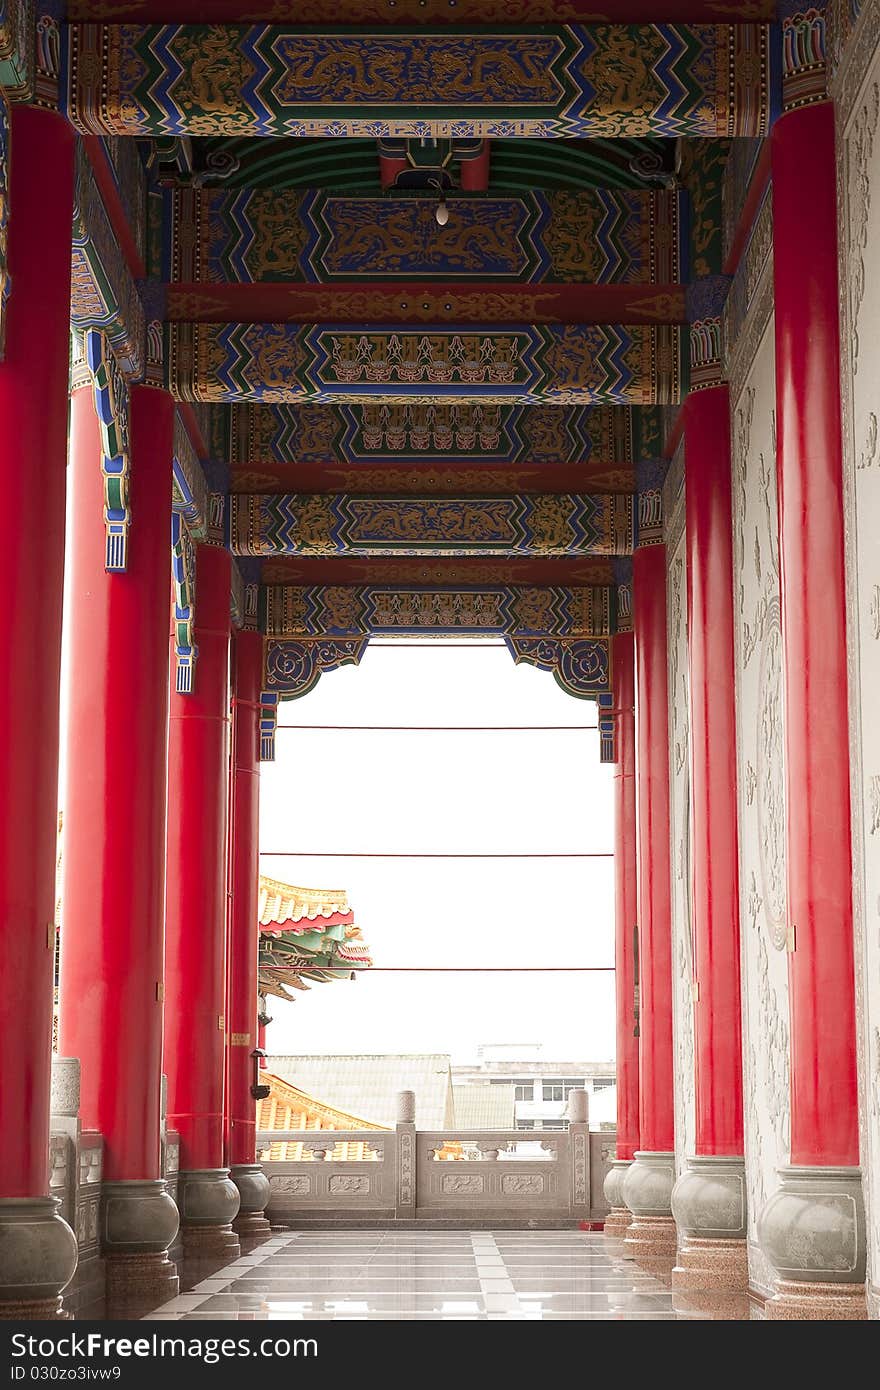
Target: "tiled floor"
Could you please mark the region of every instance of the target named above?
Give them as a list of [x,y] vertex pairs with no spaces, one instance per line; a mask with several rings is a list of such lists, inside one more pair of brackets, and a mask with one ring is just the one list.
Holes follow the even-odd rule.
[[562,1231],[426,1232],[410,1231],[294,1232],[279,1234],[149,1315],[151,1319],[174,1320],[404,1319],[455,1320],[513,1319],[672,1319],[671,1297],[664,1287],[628,1262],[610,1257],[602,1235]]

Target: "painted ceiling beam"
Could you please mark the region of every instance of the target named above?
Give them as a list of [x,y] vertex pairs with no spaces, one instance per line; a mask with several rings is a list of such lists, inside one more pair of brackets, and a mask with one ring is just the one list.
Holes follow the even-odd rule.
[[[504,641],[515,662],[529,664],[552,673],[563,691],[577,698],[594,700],[597,706],[602,761],[614,761],[611,680],[611,643],[607,638],[577,639],[505,635]],[[366,653],[371,638],[367,637],[329,638],[307,642],[292,640],[267,640],[265,644],[264,692],[265,716],[261,723],[263,758],[273,758],[274,731],[278,700],[300,698],[313,690],[322,674],[349,665],[358,665]]]
[[232,494],[228,500],[230,550],[240,556],[330,555],[383,556],[629,555],[635,543],[636,511],[632,495],[602,495],[546,494],[492,498],[382,498],[316,494],[260,495]]
[[609,587],[481,585],[449,587],[373,585],[351,586],[268,586],[261,590],[261,630],[270,638],[318,639],[328,637],[443,634],[579,637],[602,637],[616,631],[616,589]]
[[564,25],[500,30],[373,30],[368,39],[354,28],[323,33],[277,25],[69,24],[68,112],[81,132],[140,136],[441,136],[464,137],[531,136],[703,136],[713,138],[766,135],[781,100],[781,47],[775,25],[755,24]]
[[[518,17],[533,24],[550,24],[565,21],[603,21],[610,6],[597,7],[595,0],[296,0],[297,21],[304,25],[374,25],[383,26],[462,25],[481,26],[508,25]],[[68,0],[67,15],[73,21],[98,21],[112,17],[120,22],[128,18],[144,24],[167,20],[173,10],[180,22],[213,24],[238,23],[242,9],[241,0],[103,0]],[[659,20],[681,23],[709,23],[734,19],[737,8],[751,21],[771,21],[776,15],[776,0],[752,0],[747,4],[734,5],[728,0],[624,0],[613,5],[616,21],[627,24],[649,23]],[[278,0],[257,0],[246,8],[252,22],[273,21],[278,17]]]
[[234,283],[170,284],[163,289],[166,322],[218,323],[261,323],[266,322],[348,324],[453,324],[457,326],[528,323],[541,324],[682,324],[687,321],[686,290],[682,284],[633,285],[547,284],[536,288],[490,281],[468,285],[405,284],[392,287],[371,282],[367,276],[356,282],[318,286],[308,283]]
[[342,465],[431,465],[438,469],[520,465],[540,469],[563,465],[628,465],[663,454],[661,409],[606,405],[572,407],[482,403],[459,400],[392,404],[379,400],[361,404],[339,405],[310,404],[296,405],[237,404],[213,414],[212,456],[227,459],[234,470],[263,468],[267,465],[329,467]]
[[436,197],[419,192],[372,197],[352,196],[320,188],[189,188],[165,190],[163,277],[170,282],[247,284],[305,282],[353,287],[352,282],[412,282],[445,290],[449,282],[553,283],[563,285],[673,285],[687,279],[686,193],[680,189],[576,189],[518,195],[467,196],[454,191],[447,195],[449,221],[440,228],[435,219]]
[[260,582],[262,586],[304,587],[383,585],[394,587],[467,588],[475,586],[554,587],[569,588],[606,587],[628,581],[631,562],[628,557],[566,555],[562,556],[530,555],[454,556],[411,557],[401,555],[385,558],[334,554],[321,556],[282,556],[247,562],[260,567]]
[[457,330],[429,325],[421,329],[340,327],[326,325],[174,323],[168,326],[168,377],[170,389],[181,399],[194,401],[293,403],[311,400],[343,404],[379,396],[386,402],[417,398],[489,400],[493,402],[571,405],[666,405],[679,401],[683,385],[680,329],[675,326],[559,325],[519,325]]

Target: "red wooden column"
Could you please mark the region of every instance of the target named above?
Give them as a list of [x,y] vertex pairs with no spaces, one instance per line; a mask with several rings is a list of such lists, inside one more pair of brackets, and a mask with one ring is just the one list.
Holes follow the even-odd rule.
[[[794,1201],[802,1208],[796,1222],[808,1235],[822,1229],[823,1267],[849,1271],[834,1278],[838,1302],[848,1300],[846,1317],[863,1308],[864,1232],[860,1192],[852,906],[842,459],[840,400],[834,112],[828,103],[786,113],[775,125],[771,139],[776,353],[777,443],[786,784],[786,844],[791,1056],[791,1166],[780,1173],[783,1189],[765,1208],[759,1233],[767,1255],[783,1279],[770,1313],[811,1316],[824,1297],[815,1272],[800,1268],[790,1231]],[[836,1245],[827,1232],[830,1211],[837,1222]]]
[[674,1172],[674,1121],[671,950],[670,822],[667,658],[666,549],[662,544],[640,545],[633,558],[633,613],[635,660],[636,794],[640,1007],[639,1070],[639,1148],[622,1184],[623,1196],[634,1217],[626,1236],[627,1250],[647,1266],[669,1264],[676,1250],[676,1234],[670,1203]]
[[242,1237],[267,1234],[270,1226],[262,1214],[269,1198],[269,1184],[255,1158],[255,1101],[251,1094],[253,1067],[251,1052],[258,1046],[257,1019],[258,943],[260,699],[263,674],[263,640],[259,633],[241,630],[235,635],[233,677],[233,760],[230,853],[231,872],[228,1085],[228,1162],[242,1201],[235,1228]]
[[695,984],[695,1122],[697,1155],[743,1155],[743,1130],[736,740],[735,712],[732,517],[729,392],[726,385],[692,394],[685,406],[687,599],[690,715],[692,918]]
[[5,596],[3,679],[0,683],[0,717],[4,734],[0,751],[0,1103],[0,1236],[4,1257],[0,1271],[0,1316],[47,1318],[59,1313],[60,1293],[74,1273],[77,1251],[73,1234],[57,1214],[58,1202],[47,1195],[55,932],[54,925],[60,662],[65,508],[65,473],[74,133],[58,114],[16,106],[11,117],[11,172],[8,262],[13,284],[7,306],[5,353],[0,366],[0,475],[6,524],[0,555],[0,585]]
[[615,716],[616,762],[614,777],[615,833],[615,912],[617,1127],[616,1159],[606,1181],[606,1195],[613,1208],[605,1222],[606,1233],[618,1239],[630,1225],[631,1215],[622,1198],[621,1183],[639,1145],[639,1045],[636,1022],[636,954],[634,937],[637,927],[636,809],[634,699],[634,634],[624,632],[612,638],[612,675]]
[[238,1195],[224,1162],[223,1112],[226,1022],[226,857],[229,739],[230,555],[225,549],[201,544],[196,548],[195,643],[198,654],[191,693],[177,694],[172,660],[168,750],[168,826],[167,830],[165,1068],[168,1078],[168,1125],[181,1134],[178,1197],[184,1243],[187,1253],[235,1256],[240,1246],[230,1224],[238,1212]]
[[475,159],[461,159],[460,164],[461,186],[462,191],[487,192],[489,183],[491,140],[484,139],[479,153]]
[[113,1300],[172,1295],[178,1279],[166,1252],[178,1229],[177,1211],[161,1177],[160,1152],[169,608],[173,400],[164,391],[133,387],[130,406],[131,534],[126,571],[105,572],[105,535],[100,433],[90,387],[75,390],[71,399],[69,547],[65,595],[66,653],[66,764],[61,799],[63,813],[60,1050],[82,1063],[81,1117],[84,1127],[101,1131],[105,1141],[102,1243],[107,1260],[108,1294]]
[[686,1155],[687,1167],[674,1188],[672,1204],[679,1231],[679,1256],[672,1282],[677,1294],[695,1295],[697,1305],[708,1287],[713,1302],[738,1296],[738,1312],[747,1317],[748,1274],[744,1169],[740,965],[738,824],[734,649],[733,535],[729,392],[726,384],[693,393],[685,403],[687,612],[690,743],[691,892],[692,910],[695,1079],[695,1155]]

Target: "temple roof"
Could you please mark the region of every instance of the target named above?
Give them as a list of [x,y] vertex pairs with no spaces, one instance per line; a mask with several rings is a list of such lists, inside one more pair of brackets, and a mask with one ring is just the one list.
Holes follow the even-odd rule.
[[[261,1082],[270,1087],[270,1096],[257,1103],[256,1127],[258,1132],[275,1129],[328,1130],[385,1130],[389,1128],[357,1116],[318,1099],[301,1090],[282,1077],[264,1070],[261,1074]],[[262,1156],[274,1161],[301,1161],[309,1156],[301,1142],[276,1141],[261,1148]],[[360,1161],[371,1158],[372,1154],[363,1143],[340,1142],[335,1146],[332,1156],[335,1160]]]
[[259,885],[259,904],[258,917],[261,933],[271,935],[287,932],[303,932],[317,929],[321,930],[332,925],[348,925],[354,923],[354,914],[350,908],[347,891],[339,889],[318,889],[295,886],[261,875]]
[[369,949],[362,939],[361,929],[356,925],[345,890],[305,888],[260,876],[258,919],[260,934],[259,988],[262,994],[292,1000],[291,990],[307,990],[312,983],[351,978],[352,968],[368,966],[372,963]]

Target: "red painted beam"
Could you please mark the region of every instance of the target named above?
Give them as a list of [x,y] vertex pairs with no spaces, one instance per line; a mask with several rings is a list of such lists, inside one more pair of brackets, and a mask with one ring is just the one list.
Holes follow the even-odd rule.
[[250,493],[326,493],[367,492],[372,496],[424,495],[429,496],[458,495],[504,496],[514,493],[590,492],[601,493],[635,492],[635,466],[591,459],[569,465],[525,465],[521,467],[485,462],[479,459],[407,464],[398,459],[383,456],[348,465],[301,463],[264,463],[257,461],[237,465],[231,475],[231,491]]
[[136,280],[146,279],[146,271],[118,191],[116,180],[99,137],[92,135],[85,135],[81,137],[113,230],[132,276]]
[[[561,7],[557,0],[530,0],[512,5],[509,0],[299,0],[294,13],[299,25],[335,26],[339,25],[395,27],[437,25],[497,26],[522,23],[549,24],[564,22],[667,23],[736,23],[738,8],[749,12],[741,17],[751,22],[775,19],[774,0],[755,0],[739,7],[727,0],[625,0],[624,4],[596,6],[593,0],[567,0]],[[241,0],[70,0],[67,9],[68,20],[151,23],[278,23],[280,9],[272,0],[259,0],[243,8]]]
[[725,275],[734,275],[750,236],[756,215],[770,181],[771,167],[771,148],[769,139],[764,144],[753,174],[737,224],[729,254],[723,268]]
[[361,281],[317,285],[303,282],[222,285],[177,283],[166,286],[166,319],[173,322],[280,322],[368,324],[408,323],[423,324],[549,323],[682,324],[686,322],[685,289],[680,285],[517,284],[499,281],[471,283],[425,282],[398,284]]

